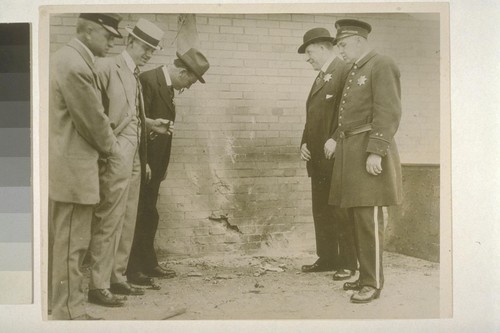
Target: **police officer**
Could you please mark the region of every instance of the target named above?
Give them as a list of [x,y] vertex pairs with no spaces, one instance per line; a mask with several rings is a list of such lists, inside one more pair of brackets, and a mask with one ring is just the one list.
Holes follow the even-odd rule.
[[352,19],[344,19],[336,22],[337,33],[336,38],[340,52],[345,61],[352,63],[352,67],[348,74],[341,97],[338,115],[338,126],[333,136],[337,143],[330,192],[329,203],[347,208],[350,220],[354,226],[355,240],[359,263],[360,276],[357,281],[344,283],[344,290],[356,290],[350,300],[354,303],[367,303],[379,297],[384,283],[382,260],[384,225],[383,207],[400,204],[402,200],[402,191],[401,168],[397,146],[393,138],[398,128],[401,115],[400,72],[393,60],[372,50],[367,40],[371,27],[368,23]]

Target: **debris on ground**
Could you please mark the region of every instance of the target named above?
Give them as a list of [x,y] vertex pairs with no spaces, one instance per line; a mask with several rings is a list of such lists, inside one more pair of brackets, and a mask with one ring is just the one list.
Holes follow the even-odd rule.
[[198,272],[190,272],[186,275],[189,277],[202,277],[203,275],[202,273]]
[[281,267],[272,266],[269,264],[267,263],[263,265],[260,267],[266,271],[277,272],[284,272],[284,269],[280,268]]
[[216,279],[220,279],[225,280],[232,279],[236,278],[236,276],[223,274],[220,275],[216,274],[214,278]]

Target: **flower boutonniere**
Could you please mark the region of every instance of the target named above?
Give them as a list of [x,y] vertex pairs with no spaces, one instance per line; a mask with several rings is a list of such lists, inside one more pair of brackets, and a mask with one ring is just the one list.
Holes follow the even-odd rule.
[[324,81],[327,82],[328,82],[332,79],[332,75],[330,74],[325,74],[323,78]]

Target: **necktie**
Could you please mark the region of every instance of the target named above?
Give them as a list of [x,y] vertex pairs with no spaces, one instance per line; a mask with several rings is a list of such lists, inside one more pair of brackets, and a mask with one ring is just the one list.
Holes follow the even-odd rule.
[[323,81],[324,75],[325,73],[322,71],[320,71],[315,81],[315,84],[318,85],[322,82],[320,81]]
[[136,106],[137,112],[139,119],[138,137],[139,143],[139,150],[141,165],[141,174],[143,180],[146,176],[147,150],[147,141],[146,122],[142,89],[142,86],[140,82],[139,75],[140,71],[137,66],[134,70],[134,76],[136,80],[137,89],[136,90]]

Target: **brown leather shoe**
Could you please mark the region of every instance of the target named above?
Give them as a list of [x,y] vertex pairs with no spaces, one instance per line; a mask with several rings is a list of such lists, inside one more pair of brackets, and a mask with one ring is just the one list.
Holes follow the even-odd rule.
[[158,265],[150,271],[147,272],[147,275],[151,277],[171,278],[175,277],[176,276],[176,272],[172,270],[164,268]]
[[145,293],[144,289],[134,287],[132,286],[127,282],[121,282],[119,283],[112,283],[110,286],[110,291],[115,294],[122,295],[133,295],[131,296],[144,295]]
[[89,302],[96,304],[105,306],[110,307],[120,307],[124,305],[124,300],[116,297],[107,289],[93,289],[88,291],[88,298]]
[[304,265],[301,267],[301,271],[305,273],[316,272],[321,272],[332,271],[333,269],[332,265],[322,264],[317,261],[316,262],[310,265]]
[[127,274],[127,278],[129,282],[136,285],[147,286],[152,286],[155,282],[153,278],[147,276],[141,272],[135,272]]
[[351,302],[354,303],[368,303],[374,300],[375,299],[379,298],[381,290],[370,286],[363,286],[363,288],[356,293],[351,296]]
[[355,275],[355,271],[350,270],[346,269],[338,269],[333,275],[333,280],[338,281],[350,279],[351,277]]
[[361,290],[362,286],[360,285],[359,280],[357,280],[353,282],[348,282],[344,283],[343,288],[343,289],[347,291],[348,290],[354,290],[356,291]]

